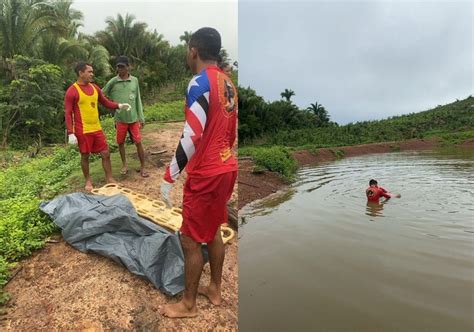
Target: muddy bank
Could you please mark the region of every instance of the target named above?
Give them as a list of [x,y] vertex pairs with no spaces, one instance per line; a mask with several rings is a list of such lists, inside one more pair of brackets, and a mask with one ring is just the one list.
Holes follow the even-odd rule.
[[[314,153],[306,150],[293,152],[292,155],[297,161],[299,166],[306,166],[329,161],[335,160],[339,158],[355,156],[374,153],[382,153],[413,150],[430,150],[438,146],[438,140],[411,140],[409,141],[376,143],[359,145],[317,149]],[[239,209],[252,201],[263,198],[281,189],[284,189],[287,185],[278,174],[268,171],[257,174],[252,172],[254,165],[252,161],[247,159],[243,160],[239,160],[239,185],[238,192],[239,196],[238,205]],[[474,140],[470,140],[459,144],[466,147],[474,146]]]
[[[81,253],[70,246],[58,234],[54,241],[21,262],[18,266],[20,270],[5,288],[12,298],[5,307],[7,313],[0,317],[0,330],[26,331],[43,330],[89,330],[93,331],[114,330],[211,330],[224,328],[231,331],[237,331],[238,295],[237,238],[226,246],[226,257],[223,269],[223,304],[219,307],[212,306],[205,297],[199,296],[197,303],[199,313],[198,317],[190,319],[169,319],[158,314],[158,305],[179,301],[180,296],[173,298],[164,295],[146,279],[136,276],[111,260],[98,255]],[[143,134],[144,141],[152,142],[145,147],[147,154],[147,170],[150,174],[149,178],[143,179],[134,170],[124,177],[115,177],[121,184],[134,190],[159,199],[159,186],[167,164],[170,160],[182,131],[182,123],[168,124],[164,129],[149,130]],[[175,206],[182,206],[182,187],[186,176],[181,176],[171,194]],[[210,274],[209,265],[206,263],[200,283],[205,284],[209,282]],[[167,150],[165,154],[153,155],[149,152]],[[136,158],[136,154],[132,146],[129,158]],[[118,174],[118,168],[113,174]]]

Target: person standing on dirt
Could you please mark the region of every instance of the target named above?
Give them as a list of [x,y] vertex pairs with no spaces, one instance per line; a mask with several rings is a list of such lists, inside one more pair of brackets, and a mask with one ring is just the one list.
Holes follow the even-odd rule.
[[[216,66],[221,46],[221,36],[214,28],[201,28],[193,34],[189,42],[187,52],[187,62],[192,71],[196,74],[189,83],[186,96],[184,130],[175,153],[167,169],[160,189],[164,201],[170,206],[169,193],[176,179],[186,167],[187,177],[184,187],[181,239],[185,260],[185,289],[181,302],[160,306],[159,310],[162,315],[170,317],[193,317],[197,315],[196,298],[198,292],[208,298],[213,305],[221,305],[221,281],[225,250],[220,231],[220,225],[227,220],[227,203],[231,196],[237,175],[237,161],[231,150],[236,139],[237,117],[237,93],[232,81]],[[208,287],[198,287],[204,262],[201,250],[201,243],[207,243],[208,247],[211,272],[211,279]]]
[[145,169],[145,155],[143,146],[141,140],[141,135],[140,130],[144,127],[145,123],[138,79],[130,74],[130,66],[128,57],[124,56],[119,56],[116,62],[117,76],[113,77],[105,86],[103,90],[105,95],[112,99],[122,103],[127,103],[131,105],[131,110],[123,112],[120,110],[115,111],[116,133],[116,138],[122,162],[121,174],[128,174],[128,168],[125,149],[125,143],[127,132],[130,134],[131,139],[136,146],[139,159],[141,164],[140,173],[143,178],[149,176]]
[[64,101],[65,111],[65,119],[67,130],[69,144],[78,144],[81,155],[81,166],[83,174],[85,178],[85,189],[90,192],[93,188],[92,182],[89,172],[89,159],[90,153],[100,153],[107,183],[115,182],[112,176],[110,154],[104,133],[101,126],[99,118],[98,102],[108,108],[126,110],[130,108],[130,105],[125,103],[118,103],[108,100],[104,95],[102,91],[97,85],[92,83],[93,79],[93,68],[91,64],[84,62],[80,62],[75,66],[75,70],[77,77],[77,81],[68,88],[66,92]]
[[399,193],[395,195],[390,193],[385,189],[383,187],[379,186],[377,181],[373,179],[372,178],[369,182],[369,186],[366,190],[366,196],[369,203],[379,203],[380,198],[385,197],[386,199],[387,200],[393,197],[401,198],[400,197]]

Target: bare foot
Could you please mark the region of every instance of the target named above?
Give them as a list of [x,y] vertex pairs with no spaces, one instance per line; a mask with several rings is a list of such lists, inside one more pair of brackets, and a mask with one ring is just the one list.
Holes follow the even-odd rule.
[[181,301],[177,303],[176,303],[159,306],[159,312],[164,316],[172,318],[185,318],[196,317],[198,313],[197,312],[197,307],[195,306],[189,310],[187,306]]
[[140,173],[143,178],[145,178],[149,177],[149,175],[143,168],[142,170],[141,168]]
[[115,179],[113,178],[109,178],[107,179],[106,180],[106,184],[113,183],[117,183]]
[[205,286],[199,286],[198,290],[198,294],[204,295],[204,296],[208,298],[211,303],[217,306],[221,305],[222,299],[220,290],[217,290],[216,288],[209,286],[203,287]]
[[91,181],[89,180],[87,180],[85,184],[85,185],[84,189],[89,192],[93,190],[93,186]]
[[128,172],[129,171],[127,166],[123,166],[121,169],[120,174],[122,175],[126,175]]

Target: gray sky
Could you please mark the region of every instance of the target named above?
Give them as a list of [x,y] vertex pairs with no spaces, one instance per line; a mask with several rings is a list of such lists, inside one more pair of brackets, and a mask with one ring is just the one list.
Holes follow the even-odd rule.
[[133,14],[138,21],[147,23],[150,30],[156,29],[160,33],[173,45],[180,44],[179,37],[185,31],[195,31],[201,27],[208,26],[216,28],[221,34],[223,46],[228,52],[232,60],[237,60],[238,53],[237,48],[237,29],[238,9],[237,0],[201,1],[202,0],[186,1],[181,0],[167,1],[156,0],[140,1],[101,0],[97,1],[83,0],[75,0],[72,7],[79,10],[84,14],[84,27],[80,31],[91,34],[106,27],[105,20],[108,16],[115,17],[119,14]]
[[296,94],[292,99],[301,109],[316,101],[328,110],[332,120],[342,124],[355,121],[385,118],[389,116],[425,110],[443,104],[464,98],[473,93],[473,3],[469,1],[460,2],[422,1],[307,1],[303,2],[287,1],[258,1],[239,0],[239,85],[250,86],[267,100],[278,100],[285,87],[294,90]]

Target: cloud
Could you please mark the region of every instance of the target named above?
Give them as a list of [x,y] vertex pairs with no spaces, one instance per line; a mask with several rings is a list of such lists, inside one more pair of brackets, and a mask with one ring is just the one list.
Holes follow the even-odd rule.
[[179,37],[185,31],[195,31],[201,27],[208,26],[216,28],[221,34],[223,45],[233,60],[237,60],[238,55],[237,44],[237,33],[238,5],[236,0],[225,0],[217,2],[204,1],[200,0],[194,1],[177,0],[173,1],[126,1],[104,0],[99,1],[81,0],[75,0],[72,7],[81,11],[84,15],[84,26],[80,31],[91,34],[106,27],[105,21],[106,17],[115,17],[119,14],[124,15],[128,13],[134,15],[137,21],[147,23],[150,30],[156,29],[160,33],[174,46],[180,43]]
[[281,91],[288,87],[296,92],[294,102],[303,108],[316,101],[324,105],[334,120],[341,123],[370,119],[377,119],[399,114],[419,111],[466,97],[472,93],[473,62],[472,27],[472,2],[408,2],[402,1],[366,2],[239,2],[239,79],[241,85],[252,87],[267,100],[279,99]]

